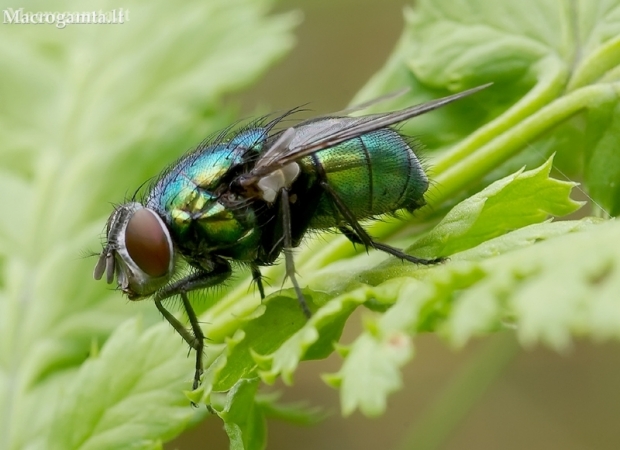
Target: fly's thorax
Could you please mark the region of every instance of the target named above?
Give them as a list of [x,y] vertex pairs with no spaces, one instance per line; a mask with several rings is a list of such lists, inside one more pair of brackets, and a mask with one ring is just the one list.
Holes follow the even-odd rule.
[[260,230],[256,225],[256,219],[255,212],[246,200],[233,193],[227,192],[219,195],[203,190],[189,187],[180,191],[166,204],[165,209],[173,236],[180,251],[190,260],[197,261],[209,259],[213,255],[229,258],[251,261],[255,258],[256,248],[260,239]]
[[171,236],[164,222],[156,212],[136,202],[131,202],[116,208],[107,223],[107,243],[100,256],[94,271],[94,278],[100,280],[105,272],[108,285],[112,283],[116,277],[119,288],[132,300],[151,295],[167,283],[170,279],[174,270],[174,250]]

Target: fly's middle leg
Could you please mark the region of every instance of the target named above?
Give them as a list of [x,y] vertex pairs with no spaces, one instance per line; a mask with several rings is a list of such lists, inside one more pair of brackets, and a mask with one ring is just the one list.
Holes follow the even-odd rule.
[[261,300],[265,300],[265,295],[264,286],[262,281],[263,277],[258,266],[259,265],[253,264],[251,266],[251,272],[253,281],[255,282],[258,288],[261,299]]
[[304,314],[307,318],[311,318],[311,312],[304,297],[296,278],[293,254],[293,248],[291,226],[290,200],[288,191],[285,189],[281,189],[281,202],[283,226],[283,233],[284,245],[283,249],[285,257],[286,276],[290,278],[296,293],[299,303]]

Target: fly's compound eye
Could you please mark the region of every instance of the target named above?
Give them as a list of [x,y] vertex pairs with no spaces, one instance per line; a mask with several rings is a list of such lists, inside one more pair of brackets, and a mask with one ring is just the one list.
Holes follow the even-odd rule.
[[101,279],[105,273],[107,282],[112,284],[115,274],[119,288],[133,300],[150,296],[170,281],[174,267],[174,257],[172,240],[164,222],[154,211],[136,202],[132,202],[118,207],[109,219],[107,235],[107,244],[103,250],[94,271],[94,279]]
[[129,256],[142,271],[149,276],[154,278],[161,277],[168,274],[172,257],[171,250],[170,236],[163,222],[154,212],[146,208],[136,210],[129,220],[125,232],[125,246]]

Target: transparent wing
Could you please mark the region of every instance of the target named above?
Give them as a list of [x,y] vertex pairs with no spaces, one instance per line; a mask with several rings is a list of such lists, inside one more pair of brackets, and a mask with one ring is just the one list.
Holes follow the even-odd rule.
[[361,111],[368,108],[389,100],[397,98],[409,92],[411,88],[408,87],[392,92],[370,100],[359,104],[354,105],[345,109],[339,111],[331,115],[346,116],[351,114],[355,112]]
[[244,175],[244,184],[253,182],[279,169],[304,157],[372,131],[387,127],[434,110],[462,98],[473,94],[490,86],[492,82],[465,91],[398,111],[368,115],[359,117],[343,117],[323,118],[318,121],[312,121],[313,126],[300,129],[292,127],[282,132],[276,141],[258,160],[255,166],[249,173]]

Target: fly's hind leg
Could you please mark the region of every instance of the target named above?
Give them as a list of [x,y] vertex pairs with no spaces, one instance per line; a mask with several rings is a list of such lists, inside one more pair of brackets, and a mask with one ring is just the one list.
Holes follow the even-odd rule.
[[429,259],[425,259],[406,254],[403,251],[391,246],[373,240],[362,228],[369,240],[368,245],[365,240],[362,240],[354,230],[346,226],[340,226],[339,231],[345,235],[353,244],[360,244],[366,246],[366,248],[374,248],[392,255],[402,260],[406,260],[413,263],[425,265],[431,265],[439,263],[445,260],[443,258]]
[[[190,347],[196,351],[196,361],[193,385],[194,391],[200,384],[200,378],[203,372],[203,359],[204,341],[205,337],[195,312],[187,296],[187,293],[196,290],[211,287],[221,283],[227,279],[231,273],[231,268],[228,262],[224,261],[218,261],[214,269],[210,272],[199,271],[186,277],[163,288],[155,294],[154,301],[157,308],[164,317]],[[163,300],[176,296],[177,295],[181,296],[182,304],[187,314],[190,323],[191,331],[187,330],[183,324],[171,313],[166,309],[162,303]]]
[[335,207],[342,216],[349,226],[340,226],[339,229],[353,244],[361,244],[368,248],[374,248],[392,255],[402,260],[405,260],[416,264],[429,265],[440,263],[445,259],[441,258],[429,259],[420,258],[407,254],[401,250],[391,246],[375,241],[359,223],[351,211],[345,205],[337,194],[331,187],[327,181],[321,181],[321,185],[325,191],[329,194]]

